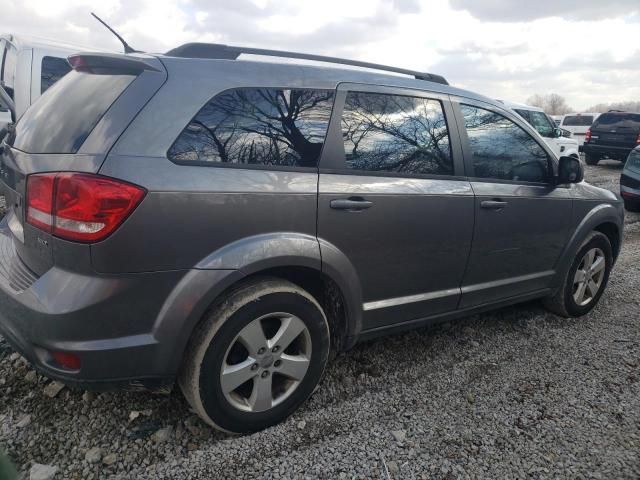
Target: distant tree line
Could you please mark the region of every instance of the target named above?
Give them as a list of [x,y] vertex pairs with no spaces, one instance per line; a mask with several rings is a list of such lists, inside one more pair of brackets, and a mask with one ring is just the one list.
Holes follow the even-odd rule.
[[[527,99],[527,104],[541,108],[548,114],[553,115],[562,115],[576,111],[568,105],[564,97],[555,93],[545,95],[535,94]],[[640,112],[640,101],[627,101],[623,102],[601,103],[592,106],[584,110],[590,112],[598,112],[602,113],[611,110],[617,110],[635,112]]]

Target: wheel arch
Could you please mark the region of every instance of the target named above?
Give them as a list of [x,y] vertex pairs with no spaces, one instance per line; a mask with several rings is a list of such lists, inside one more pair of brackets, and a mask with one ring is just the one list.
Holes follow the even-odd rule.
[[347,350],[354,345],[362,328],[362,296],[355,271],[344,255],[327,247],[327,259],[321,257],[319,240],[314,236],[296,233],[277,233],[260,235],[235,242],[212,253],[186,274],[167,298],[156,319],[153,332],[155,338],[163,347],[160,361],[166,362],[168,374],[176,375],[180,366],[188,343],[197,326],[211,309],[232,290],[259,277],[285,279],[309,292],[323,308],[330,324],[332,340],[338,351]]
[[616,205],[602,203],[598,205],[587,213],[574,231],[573,234],[560,255],[556,265],[556,277],[552,286],[554,289],[559,288],[562,283],[564,274],[573,261],[575,254],[591,232],[598,231],[606,235],[611,243],[615,262],[620,251],[622,242],[622,223]]

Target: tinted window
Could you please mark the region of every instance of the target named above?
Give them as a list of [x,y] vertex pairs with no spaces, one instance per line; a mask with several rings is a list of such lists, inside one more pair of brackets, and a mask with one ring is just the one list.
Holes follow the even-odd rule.
[[419,174],[454,175],[448,132],[442,105],[440,101],[414,97],[368,93],[349,92],[347,96],[342,119],[342,132],[346,157],[347,168],[376,172],[391,172]]
[[595,128],[599,127],[604,128],[627,128],[640,129],[640,114],[628,113],[605,113],[598,117],[593,126]]
[[184,130],[170,149],[167,156],[172,160],[182,162],[215,162],[248,165],[315,167],[319,158],[329,122],[333,100],[333,92],[322,90],[290,90],[262,88],[234,90],[222,93],[206,104]]
[[546,137],[554,137],[554,126],[544,112],[520,109],[516,109],[516,112],[522,116],[531,125],[536,129],[541,136]]
[[590,115],[568,115],[563,118],[562,125],[565,126],[591,126],[593,122],[594,117]]
[[629,155],[626,162],[625,167],[626,168],[633,170],[640,173],[640,149],[636,147]]
[[461,105],[470,145],[475,177],[528,182],[545,182],[549,177],[549,167],[547,154],[537,142],[526,132],[512,121],[501,115],[484,109],[465,105]]
[[55,84],[30,107],[17,123],[13,143],[14,147],[30,153],[75,153],[110,106],[134,79],[133,75],[113,75],[84,73],[72,71]]
[[41,70],[41,93],[43,93],[67,73],[72,69],[65,59],[45,56],[42,61]]

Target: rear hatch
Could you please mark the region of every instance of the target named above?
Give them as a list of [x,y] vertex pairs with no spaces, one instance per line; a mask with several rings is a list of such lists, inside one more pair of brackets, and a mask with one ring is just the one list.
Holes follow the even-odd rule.
[[159,60],[152,57],[138,58],[123,55],[81,54],[70,58],[75,68],[45,92],[27,111],[12,129],[6,139],[0,154],[0,184],[7,206],[7,220],[14,238],[14,245],[22,261],[37,274],[42,274],[53,265],[56,254],[67,241],[59,239],[25,222],[27,176],[43,172],[74,172],[97,173],[111,147],[133,118],[166,80],[166,72]]
[[632,149],[636,146],[640,132],[640,114],[635,113],[617,112],[609,112],[600,116],[594,123],[591,128],[591,138],[590,143],[599,145],[608,146],[620,147]]

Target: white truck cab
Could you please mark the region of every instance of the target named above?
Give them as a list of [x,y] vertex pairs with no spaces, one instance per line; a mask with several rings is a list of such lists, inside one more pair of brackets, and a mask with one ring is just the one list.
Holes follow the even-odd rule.
[[48,40],[6,34],[0,36],[0,85],[13,103],[16,116],[12,115],[9,107],[0,94],[0,130],[19,118],[26,110],[34,102],[53,84],[70,70],[66,58],[70,55],[79,51],[96,50],[91,48],[77,46]]
[[575,139],[563,136],[562,129],[557,127],[553,119],[548,115],[541,108],[528,105],[515,103],[506,101],[502,101],[505,105],[513,110],[517,113],[536,129],[543,139],[558,157],[563,156],[573,156],[579,159],[579,144]]

